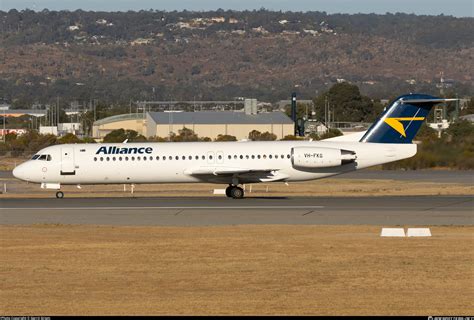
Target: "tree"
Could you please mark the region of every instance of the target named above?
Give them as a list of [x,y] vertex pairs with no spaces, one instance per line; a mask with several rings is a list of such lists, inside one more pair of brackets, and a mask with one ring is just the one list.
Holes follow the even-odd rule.
[[318,118],[323,119],[325,114],[325,105],[327,100],[331,114],[331,121],[336,121],[367,122],[375,118],[376,111],[381,108],[381,105],[376,108],[370,98],[361,95],[358,86],[346,82],[334,84],[328,91],[318,96],[315,100],[315,107]]
[[142,135],[137,133],[139,132],[132,130],[116,129],[118,130],[114,130],[109,133],[104,137],[103,142],[115,143],[120,143],[128,139],[129,142],[142,142],[146,141],[146,138]]
[[248,138],[254,141],[272,141],[276,140],[277,136],[275,134],[267,132],[261,133],[261,132],[257,130],[253,130],[249,133]]
[[[296,119],[302,118],[300,119],[312,117],[311,116],[311,113],[312,109],[310,105],[297,102],[296,111]],[[287,116],[291,118],[291,105],[287,105],[286,107],[285,105],[285,112]],[[308,110],[308,114],[307,116],[307,112]]]
[[219,134],[215,140],[216,141],[237,141],[237,138],[235,136],[229,135],[223,135]]
[[474,141],[474,125],[467,120],[459,120],[452,123],[446,131],[446,132],[451,138],[452,142],[464,143],[470,145],[471,149],[474,149],[473,145]]
[[196,133],[191,129],[185,127],[177,132],[180,134],[176,135],[171,135],[171,139],[170,140],[174,142],[198,141],[199,139]]
[[469,101],[466,104],[462,110],[461,109],[460,115],[474,114],[474,97],[471,97]]
[[319,140],[329,139],[330,138],[340,136],[344,134],[338,129],[332,128],[330,128],[327,132],[319,136]]
[[57,140],[58,143],[61,144],[79,143],[80,143],[84,142],[75,135],[71,133],[69,133],[65,135]]
[[287,135],[281,139],[282,141],[297,140],[303,140],[303,138],[302,137],[298,137],[294,135]]

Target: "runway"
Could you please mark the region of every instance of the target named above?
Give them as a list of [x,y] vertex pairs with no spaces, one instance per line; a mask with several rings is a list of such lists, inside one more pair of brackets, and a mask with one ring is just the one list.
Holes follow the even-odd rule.
[[105,225],[131,225],[192,226],[262,224],[346,225],[379,225],[383,226],[398,225],[406,226],[410,225],[472,225],[474,221],[474,202],[472,196],[389,196],[385,197],[324,197],[302,198],[295,197],[287,198],[283,197],[247,198],[238,200],[223,198],[103,198],[39,199],[0,199],[0,223],[5,225],[38,224],[82,224]]

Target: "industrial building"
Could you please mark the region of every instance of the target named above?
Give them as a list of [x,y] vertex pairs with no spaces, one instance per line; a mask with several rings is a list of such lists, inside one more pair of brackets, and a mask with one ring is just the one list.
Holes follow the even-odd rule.
[[93,136],[96,138],[102,138],[110,132],[114,130],[122,128],[127,130],[134,130],[147,137],[155,137],[153,136],[167,137],[171,132],[178,134],[180,129],[187,128],[192,130],[200,137],[208,137],[214,140],[219,135],[229,135],[234,136],[239,140],[248,138],[248,133],[254,130],[273,133],[280,139],[287,135],[293,134],[294,130],[294,123],[284,112],[255,113],[251,112],[217,111],[199,111],[197,112],[148,112],[145,114],[127,114],[105,118],[95,122],[93,126]]
[[142,113],[132,113],[130,114],[126,114],[113,116],[101,119],[93,123],[92,136],[95,138],[102,138],[112,131],[117,129],[134,130],[141,134],[146,136],[145,118]]
[[174,113],[160,112],[151,112],[147,113],[146,125],[147,127],[147,136],[159,136],[164,137],[168,136],[170,132],[178,133],[179,130],[185,127],[194,131],[200,137],[208,137],[214,140],[219,134],[235,136],[239,140],[247,138],[249,133],[254,130],[273,133],[280,139],[287,135],[293,134],[294,126],[290,118],[281,112],[277,112],[253,114],[248,114],[241,112],[224,111],[218,112],[178,112]]

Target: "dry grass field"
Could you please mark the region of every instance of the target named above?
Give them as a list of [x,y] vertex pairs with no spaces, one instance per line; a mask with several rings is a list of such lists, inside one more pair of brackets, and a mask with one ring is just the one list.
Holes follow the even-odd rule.
[[206,315],[227,314],[264,315],[268,314],[315,315],[393,315],[474,314],[474,227],[431,227],[433,238],[379,238],[380,228],[372,226],[235,226],[209,227],[138,227],[36,225],[32,226],[0,226],[1,252],[0,279],[1,283],[0,314],[45,315],[73,315],[77,314],[100,315],[180,315],[193,314]]

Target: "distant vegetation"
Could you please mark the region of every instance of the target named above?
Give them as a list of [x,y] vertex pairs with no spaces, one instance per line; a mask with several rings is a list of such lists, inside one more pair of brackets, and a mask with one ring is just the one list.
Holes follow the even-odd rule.
[[[327,14],[323,12],[275,12],[262,9],[253,11],[170,12],[149,10],[122,12],[48,11],[35,12],[31,10],[0,12],[0,96],[19,108],[54,102],[58,96],[63,104],[75,100],[85,102],[96,100],[107,105],[128,106],[131,100],[226,100],[235,97],[249,97],[272,102],[289,97],[292,91],[307,99],[317,96],[338,81],[347,81],[357,85],[362,95],[378,99],[391,97],[394,93],[419,92],[438,94],[441,71],[445,78],[454,80],[445,84],[445,91],[466,95],[473,95],[472,59],[474,47],[474,18],[456,18],[448,16],[420,16],[409,14]],[[368,117],[362,108],[360,118]],[[360,103],[367,105],[363,98]]]
[[418,152],[414,157],[407,159],[383,165],[383,169],[405,169],[410,170],[439,167],[458,169],[474,169],[474,125],[466,120],[454,122],[442,135],[441,138],[438,139],[436,131],[424,125],[421,131],[416,137],[421,143],[418,147]]

